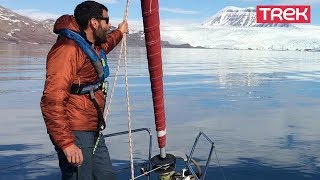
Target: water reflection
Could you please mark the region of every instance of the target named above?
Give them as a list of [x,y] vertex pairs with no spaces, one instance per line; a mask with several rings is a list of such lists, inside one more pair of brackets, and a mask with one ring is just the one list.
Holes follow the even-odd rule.
[[[319,93],[320,89],[320,60],[318,52],[255,51],[218,50],[214,49],[163,49],[163,59],[168,138],[167,147],[168,151],[177,151],[189,153],[194,139],[200,130],[204,132],[215,141],[218,156],[228,179],[319,179],[320,155],[319,151],[320,147],[319,115],[320,101]],[[0,129],[0,154],[1,162],[12,163],[32,158],[38,155],[54,153],[43,123],[39,106],[45,74],[45,56],[48,49],[41,47],[33,48],[13,46],[8,46],[0,51],[1,64],[0,73],[0,113],[3,119]],[[149,127],[154,130],[153,114],[149,80],[145,52],[143,48],[130,49],[129,56],[129,85],[133,124],[133,128]],[[127,121],[123,70],[121,70],[110,114],[107,123],[107,129],[105,133],[127,130]],[[23,179],[21,175],[26,174],[35,179],[42,179],[58,175],[59,173],[54,157],[41,164],[33,164],[13,170],[1,175],[7,179]],[[116,139],[108,139],[107,143],[116,167],[121,167],[128,162],[129,156],[126,136]],[[147,156],[147,150],[143,135],[134,135],[134,156],[137,161],[143,161]],[[208,144],[201,141],[195,155],[203,165],[209,149]],[[212,164],[208,178],[222,179],[216,158],[212,158]],[[109,61],[112,75],[117,59],[117,53],[109,54]],[[153,154],[158,154],[158,148],[154,141],[153,146]],[[12,131],[13,126],[17,131]]]

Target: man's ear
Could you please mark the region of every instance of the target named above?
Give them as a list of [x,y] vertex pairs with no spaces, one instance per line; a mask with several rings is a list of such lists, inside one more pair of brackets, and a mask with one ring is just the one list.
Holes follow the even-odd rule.
[[89,22],[90,26],[94,28],[95,29],[97,29],[99,24],[98,23],[96,19],[95,18],[91,18]]

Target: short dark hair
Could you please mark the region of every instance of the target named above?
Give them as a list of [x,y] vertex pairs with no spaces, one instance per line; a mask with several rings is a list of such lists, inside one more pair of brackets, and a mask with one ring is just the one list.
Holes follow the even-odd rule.
[[85,1],[77,5],[74,11],[74,15],[76,20],[78,24],[81,29],[86,29],[89,21],[92,18],[97,18],[102,17],[103,10],[108,11],[107,7],[102,4],[98,3],[99,2],[92,1],[88,0],[90,1]]

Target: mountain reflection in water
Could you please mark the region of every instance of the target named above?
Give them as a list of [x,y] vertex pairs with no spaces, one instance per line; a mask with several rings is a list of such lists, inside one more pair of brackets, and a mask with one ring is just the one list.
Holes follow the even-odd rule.
[[[320,179],[320,121],[318,121],[320,105],[320,65],[319,52],[271,51],[246,51],[207,49],[163,49],[163,62],[165,89],[165,104],[167,120],[167,150],[189,153],[195,138],[200,130],[205,132],[215,143],[217,153],[227,179],[253,180],[258,179]],[[50,155],[54,153],[52,145],[48,137],[42,118],[39,103],[42,93],[45,74],[45,58],[50,46],[28,45],[12,45],[1,45],[0,56],[0,112],[2,119],[0,129],[0,169]],[[145,50],[144,48],[130,48],[128,53],[129,87],[133,128],[148,127],[155,135],[151,96]],[[60,175],[55,155],[37,161],[0,171],[0,179],[57,179]],[[105,133],[110,133],[127,130],[127,118],[123,72],[121,71]],[[115,168],[120,168],[129,165],[129,156],[127,135],[106,139]],[[134,157],[137,162],[147,159],[147,135],[138,133],[133,135]],[[210,148],[209,144],[201,140],[194,156],[203,166]],[[224,179],[213,155],[208,174],[206,179]],[[108,56],[112,76],[118,56],[116,51]],[[158,154],[159,149],[154,138],[153,155]],[[124,173],[119,173],[119,179],[127,179],[129,170]],[[112,84],[113,76],[109,82]]]

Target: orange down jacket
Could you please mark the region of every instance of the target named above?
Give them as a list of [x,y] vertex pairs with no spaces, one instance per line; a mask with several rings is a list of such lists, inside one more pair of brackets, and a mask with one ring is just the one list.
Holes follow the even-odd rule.
[[[47,131],[54,145],[59,148],[64,149],[74,143],[75,141],[72,131],[74,130],[87,131],[96,131],[98,122],[97,111],[94,106],[88,95],[82,95],[70,94],[71,86],[73,83],[82,84],[86,84],[96,82],[98,78],[97,74],[89,59],[76,43],[72,40],[64,37],[59,37],[57,41],[48,53],[46,65],[46,79],[42,98],[40,104]],[[108,34],[107,42],[98,47],[99,46],[94,47],[98,55],[101,48],[108,54],[121,40],[123,36],[122,32],[120,30],[116,30]],[[54,26],[54,33],[65,28],[78,32],[80,31],[74,17],[70,15],[65,15],[58,18]],[[103,113],[103,111],[105,100],[103,92],[100,90],[95,93],[96,99]]]

